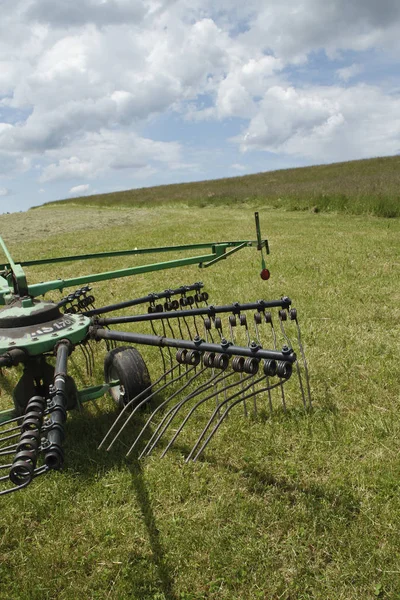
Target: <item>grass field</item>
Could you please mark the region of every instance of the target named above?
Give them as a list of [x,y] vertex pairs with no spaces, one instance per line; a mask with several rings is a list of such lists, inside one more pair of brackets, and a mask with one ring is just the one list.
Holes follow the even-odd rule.
[[[240,409],[225,423],[200,462],[186,465],[179,447],[160,460],[159,453],[143,461],[125,458],[121,445],[108,454],[96,448],[115,412],[108,399],[69,417],[65,444],[66,462],[64,471],[35,481],[27,490],[1,499],[0,598],[29,600],[90,598],[95,599],[192,600],[315,599],[344,600],[400,597],[400,464],[399,367],[400,333],[400,220],[307,211],[293,212],[260,208],[263,233],[269,237],[271,280],[261,282],[259,258],[253,249],[244,250],[203,273],[194,267],[95,285],[97,305],[204,279],[213,304],[290,296],[298,310],[310,368],[314,410],[305,414],[300,399],[291,401],[287,414],[277,410],[272,417],[245,420]],[[254,237],[252,207],[177,206],[171,205],[143,206],[63,204],[0,217],[0,226],[14,257],[34,258],[104,249]],[[68,265],[27,272],[32,281],[68,276],[75,271]],[[5,369],[1,381],[1,404],[6,406],[16,374]],[[74,374],[85,382],[86,377],[76,359]],[[158,360],[149,363],[153,380],[159,372]],[[128,264],[124,261],[107,261],[107,268]],[[82,275],[88,266],[79,263],[75,268]],[[103,269],[105,263],[92,263],[88,267]],[[96,376],[101,377],[100,359]]]
[[145,207],[151,205],[179,205],[196,207],[252,205],[257,208],[263,207],[280,208],[292,211],[337,212],[352,214],[364,214],[392,218],[400,216],[400,155],[301,168],[288,169],[230,178],[192,183],[186,183],[129,190],[74,199],[62,200],[66,204],[77,203],[89,206],[126,206]]

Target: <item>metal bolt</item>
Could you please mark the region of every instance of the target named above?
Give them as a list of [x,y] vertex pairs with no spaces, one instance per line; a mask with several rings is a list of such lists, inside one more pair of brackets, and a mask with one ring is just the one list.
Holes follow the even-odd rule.
[[203,342],[202,338],[198,335],[196,335],[193,339],[194,344],[197,346],[198,346]]

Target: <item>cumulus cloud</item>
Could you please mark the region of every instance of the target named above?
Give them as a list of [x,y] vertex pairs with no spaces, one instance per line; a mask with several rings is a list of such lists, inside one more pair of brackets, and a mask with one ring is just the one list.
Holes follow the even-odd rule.
[[89,184],[83,184],[72,187],[69,191],[69,195],[76,196],[82,196],[88,194],[90,188]]
[[339,78],[340,79],[345,82],[346,82],[363,72],[364,68],[363,66],[355,63],[351,64],[351,65],[337,69],[336,73]]
[[160,142],[140,137],[133,133],[119,131],[110,131],[105,129],[98,132],[91,132],[86,134],[75,143],[64,148],[50,151],[46,155],[50,162],[43,170],[40,178],[41,182],[59,181],[80,178],[95,178],[103,173],[111,170],[132,169],[137,173],[147,172],[156,165],[163,168],[167,165],[171,168],[182,168],[181,146],[174,142]]
[[35,0],[27,3],[25,14],[27,18],[61,28],[81,26],[85,24],[90,23],[100,26],[106,26],[131,22],[136,23],[140,22],[146,11],[144,3],[139,0],[81,0],[77,3],[70,0],[58,0],[55,2],[52,0]]
[[242,151],[255,149],[326,160],[344,160],[359,157],[374,156],[398,152],[400,137],[400,98],[395,96],[387,96],[374,86],[360,85],[352,88],[330,87],[317,87],[300,90],[292,88],[275,87],[268,90],[259,105],[259,112],[250,122],[244,133],[235,140],[241,144]]
[[[327,4],[316,0],[282,0],[278,2],[226,0],[81,0],[3,0],[0,30],[0,178],[34,170],[40,182],[89,180],[118,171],[146,178],[157,172],[181,169],[186,162],[185,142],[180,140],[179,119],[241,124],[242,133],[232,139],[242,151],[262,150],[319,161],[397,152],[399,147],[399,97],[384,85],[351,84],[354,77],[360,82],[370,66],[363,62],[363,52],[379,53],[383,62],[386,54],[400,50],[400,3],[396,0],[333,0]],[[319,52],[332,67],[332,85],[309,85],[301,81],[301,72]],[[177,118],[176,135],[160,140],[143,132],[160,115]]]

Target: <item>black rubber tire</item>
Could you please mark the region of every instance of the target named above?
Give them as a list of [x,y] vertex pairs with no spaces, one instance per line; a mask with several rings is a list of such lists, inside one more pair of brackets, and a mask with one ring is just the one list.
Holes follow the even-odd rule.
[[[118,347],[107,353],[104,363],[104,369],[105,381],[109,382],[115,379],[119,379],[120,384],[119,388],[111,388],[110,393],[121,410],[130,400],[131,400],[151,385],[150,376],[146,365],[139,351],[132,347]],[[140,403],[146,396],[142,396],[139,400]],[[147,395],[151,394],[149,390]]]

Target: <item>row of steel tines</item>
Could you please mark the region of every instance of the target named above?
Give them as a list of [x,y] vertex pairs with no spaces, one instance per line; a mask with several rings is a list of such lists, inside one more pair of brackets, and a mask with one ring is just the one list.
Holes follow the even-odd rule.
[[[194,412],[208,401],[214,399],[215,403],[212,413],[187,459],[197,460],[231,410],[238,404],[242,404],[246,417],[248,413],[246,402],[253,398],[253,413],[257,414],[256,396],[266,392],[270,411],[272,411],[272,399],[270,393],[275,388],[281,388],[283,408],[287,410],[283,390],[284,383],[292,376],[293,361],[258,357],[262,348],[260,343],[251,342],[246,346],[236,348],[238,354],[230,354],[223,351],[229,346],[234,352],[232,344],[222,337],[218,345],[221,351],[205,351],[201,349],[202,340],[196,336],[193,342],[199,346],[193,349],[179,348],[169,368],[148,388],[130,400],[119,415],[101,443],[100,447],[108,441],[109,450],[139,409],[155,396],[164,398],[154,409],[126,454],[131,454],[156,416],[165,411],[160,421],[139,456],[149,455],[172,424],[174,420],[190,402],[191,407],[163,452],[162,457],[168,451]],[[222,319],[217,315],[203,318],[206,333],[211,335],[213,327],[222,332]],[[237,314],[231,314],[228,319],[231,329],[239,323],[247,328],[248,319],[244,311]],[[258,325],[263,321],[272,325],[272,313],[260,309],[254,316],[254,322]],[[280,315],[282,319],[297,319],[297,311]],[[165,399],[165,393],[170,386],[172,390]],[[286,352],[291,353],[290,347],[286,347]],[[171,348],[166,348],[172,357]],[[179,389],[175,385],[180,381]],[[239,377],[234,379],[236,373]]]
[[[162,456],[170,449],[188,421],[197,410],[207,402],[214,399],[215,403],[207,422],[186,460],[196,460],[202,453],[234,406],[242,403],[247,414],[246,401],[260,393],[267,392],[277,387],[282,387],[292,374],[291,362],[272,359],[260,359],[256,357],[235,355],[231,356],[223,352],[215,352],[187,349],[179,349],[176,353],[176,365],[169,370],[174,373],[173,379],[166,382],[162,375],[152,384],[127,403],[102,441],[100,447],[108,441],[108,451],[141,408],[155,396],[163,398],[154,408],[128,450],[127,457],[131,454],[157,415],[163,413],[151,436],[139,454],[139,458],[150,454],[172,424],[175,418],[182,413],[188,404],[189,409],[164,450]],[[177,366],[184,365],[188,368],[186,372],[176,374]],[[165,389],[172,386],[170,394],[165,399]],[[239,379],[234,381],[228,379],[234,375],[239,374]],[[175,384],[182,380],[186,376],[183,383],[177,389]],[[207,370],[209,374],[205,381],[201,378]],[[275,377],[279,379],[274,382],[269,379]],[[256,377],[261,368],[262,374]],[[256,404],[254,410],[256,415]]]
[[[217,407],[222,394],[223,404],[227,405],[208,439],[207,444],[233,406],[242,403],[245,416],[249,415],[246,401],[253,399],[253,414],[257,414],[256,396],[262,393],[266,395],[270,413],[274,412],[271,391],[277,387],[283,410],[287,412],[287,400],[283,384],[291,377],[293,370],[296,374],[303,406],[307,410],[312,408],[312,403],[308,367],[302,341],[296,308],[280,308],[277,313],[279,324],[277,331],[274,325],[273,312],[261,308],[261,302],[255,313],[247,313],[238,309],[238,305],[234,306],[235,313],[228,315],[229,334],[225,333],[234,345],[243,335],[235,334],[235,328],[239,327],[244,329],[248,348],[255,350],[262,347],[265,336],[262,325],[267,326],[272,336],[272,346],[276,351],[282,338],[286,348],[297,347],[299,352],[298,359],[294,363],[282,360],[268,359],[260,359],[255,356],[247,357],[238,355],[231,357],[224,353],[206,352],[202,354],[195,350],[177,350],[176,359],[179,365],[185,365],[187,378],[189,368],[200,368],[200,373],[210,367],[214,373],[219,370],[224,371],[230,367],[230,371],[241,374],[239,382],[233,384],[227,380],[229,375],[213,375],[209,381],[215,390],[207,398],[216,397]],[[212,331],[217,330],[222,345],[228,341],[224,338],[223,325],[227,321],[216,314],[208,316],[202,316],[206,340],[214,341]],[[172,409],[173,417],[193,394],[189,395]],[[148,444],[140,456],[150,453],[155,444]],[[260,376],[255,383],[256,374],[261,370],[266,378],[265,382]],[[291,323],[289,335],[286,321]],[[277,382],[268,380],[275,377],[279,378]],[[257,341],[251,341],[254,333]],[[200,392],[205,391],[204,387],[200,386]],[[234,386],[239,386],[239,391],[234,390]],[[211,313],[215,307],[209,307]],[[294,344],[293,337],[297,338]],[[251,327],[252,321],[255,328]],[[203,404],[202,400],[197,404]]]
[[[152,314],[167,311],[165,312],[173,311],[194,306],[198,306],[203,302],[207,303],[209,296],[207,292],[203,291],[199,291],[192,295],[183,290],[179,292],[181,295],[179,299],[170,297],[163,303],[156,303],[159,295],[155,294],[148,307],[148,313]],[[171,295],[177,292],[171,291]]]
[[64,308],[64,312],[68,314],[75,314],[80,312],[85,311],[90,308],[94,308],[95,297],[89,294],[92,288],[88,285],[76,290],[68,295],[58,302],[58,306]]
[[232,356],[222,352],[201,352],[197,350],[179,349],[176,353],[176,359],[179,364],[183,365],[196,367],[201,363],[203,367],[207,368],[225,370],[231,367],[234,372],[255,375],[259,372],[260,364],[265,375],[269,377],[277,376],[284,379],[289,379],[292,373],[292,363],[285,361],[281,361],[273,359],[260,359],[256,357]]
[[[235,344],[240,336],[236,332],[238,327],[244,331],[247,345],[251,347],[257,345],[262,346],[265,336],[262,332],[261,326],[264,324],[268,326],[272,337],[272,345],[274,349],[278,349],[278,335],[289,348],[293,348],[297,346],[302,367],[296,360],[295,368],[299,383],[304,408],[311,408],[312,404],[308,365],[303,346],[300,326],[298,320],[298,313],[296,307],[282,308],[277,311],[279,326],[278,334],[275,327],[273,315],[271,311],[259,309],[253,313],[253,318],[245,312],[239,312],[228,315],[229,340]],[[221,341],[225,341],[223,319],[217,315],[203,317],[203,323],[206,340],[214,341],[212,330],[216,330]],[[286,371],[292,373],[292,365],[283,361],[277,361],[277,375]],[[231,367],[239,372],[243,367],[236,368],[244,362],[242,357],[236,357]],[[293,339],[293,330],[289,333],[286,326],[286,322],[292,322],[295,327],[294,331],[295,343]],[[283,388],[281,392],[284,409],[286,408]],[[252,320],[254,325],[254,331],[250,325]],[[255,365],[257,359],[251,359]],[[249,361],[245,367],[249,369]],[[256,342],[252,341],[254,334]]]

